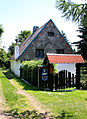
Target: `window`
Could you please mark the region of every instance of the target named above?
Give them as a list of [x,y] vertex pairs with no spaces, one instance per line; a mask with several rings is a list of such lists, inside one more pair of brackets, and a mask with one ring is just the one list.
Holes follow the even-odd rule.
[[50,37],[54,36],[54,32],[48,32],[48,36],[52,36]]
[[44,50],[42,49],[36,49],[36,57],[39,58],[43,58],[44,56]]
[[64,54],[64,49],[57,49],[57,54]]

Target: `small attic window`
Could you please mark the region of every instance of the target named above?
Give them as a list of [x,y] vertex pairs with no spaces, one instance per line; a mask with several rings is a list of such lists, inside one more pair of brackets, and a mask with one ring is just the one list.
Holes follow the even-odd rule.
[[57,49],[57,54],[64,54],[64,49]]
[[48,36],[52,37],[53,35],[54,37],[54,32],[48,32]]

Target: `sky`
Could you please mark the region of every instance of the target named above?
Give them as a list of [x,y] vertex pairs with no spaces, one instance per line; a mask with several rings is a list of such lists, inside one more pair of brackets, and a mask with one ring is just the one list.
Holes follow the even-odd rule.
[[[76,30],[78,30],[78,24],[74,23],[71,21],[66,21],[66,19],[65,18],[61,18],[62,15],[61,12],[56,9],[56,0],[0,0],[0,25],[1,23],[4,30],[4,34],[3,32],[1,39],[2,39],[2,45],[5,46],[5,50],[6,49],[14,42],[15,42],[16,37],[21,31],[26,30],[30,30],[32,33],[33,27],[33,26],[37,26],[41,27],[43,25],[48,21],[51,19],[52,19],[55,24],[60,31],[61,33],[62,29],[64,31],[66,35],[68,40],[71,42],[77,41],[80,39],[77,37],[78,33]],[[76,2],[78,0],[72,0]]]

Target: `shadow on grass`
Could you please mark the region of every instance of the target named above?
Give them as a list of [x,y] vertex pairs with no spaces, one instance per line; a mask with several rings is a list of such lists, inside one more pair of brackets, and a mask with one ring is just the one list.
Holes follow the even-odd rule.
[[3,72],[3,73],[9,80],[13,78],[15,78],[15,76],[8,70],[7,72]]
[[8,79],[9,80],[13,79],[13,77],[16,81],[17,82],[22,86],[23,86],[23,89],[26,90],[27,90],[40,91],[37,87],[31,86],[26,83],[22,80],[16,76],[10,71],[8,70],[7,72],[3,72],[4,74]]
[[5,112],[6,114],[7,115],[12,118],[17,119],[15,118],[20,119],[67,119],[65,118],[70,119],[74,118],[72,117],[74,116],[68,113],[63,110],[59,116],[53,116],[48,113],[49,112],[41,113],[38,114],[37,111],[33,110],[31,111],[27,110],[21,113],[18,113],[18,109],[14,110],[13,110]]
[[42,113],[38,114],[37,111],[33,110],[31,111],[27,110],[21,113],[18,113],[18,109],[14,110],[13,110],[6,112],[5,113],[12,118],[16,119],[14,118],[21,119],[46,119],[48,117],[48,113]]

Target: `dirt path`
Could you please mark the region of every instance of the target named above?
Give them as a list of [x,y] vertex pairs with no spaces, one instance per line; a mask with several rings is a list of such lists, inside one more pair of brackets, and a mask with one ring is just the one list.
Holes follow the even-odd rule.
[[[26,97],[27,97],[27,98],[31,104],[34,108],[36,110],[37,110],[38,113],[42,113],[42,114],[46,115],[47,118],[44,119],[49,119],[50,113],[46,110],[42,109],[41,105],[40,104],[33,96],[29,94],[24,90],[23,90],[20,88],[19,87],[17,93],[22,95]],[[10,80],[11,84],[15,86],[16,87],[12,80]]]

